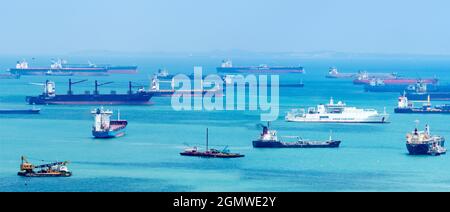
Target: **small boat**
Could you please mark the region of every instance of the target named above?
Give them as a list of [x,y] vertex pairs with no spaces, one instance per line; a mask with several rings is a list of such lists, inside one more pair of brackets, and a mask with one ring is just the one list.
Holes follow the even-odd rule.
[[246,156],[238,153],[230,153],[226,146],[225,150],[220,151],[216,149],[209,149],[208,138],[208,127],[206,130],[206,151],[199,151],[197,147],[196,147],[185,149],[185,151],[180,153],[180,155],[185,156],[201,157],[212,158],[238,158]]
[[412,133],[408,133],[406,137],[406,146],[408,151],[410,155],[433,155],[433,156],[437,155],[446,154],[446,149],[444,148],[445,142],[445,138],[441,136],[431,135],[429,126],[427,124],[424,131],[418,131],[417,126]]
[[118,112],[118,119],[116,120],[110,120],[110,118],[113,113],[111,110],[105,110],[102,108],[98,108],[90,112],[94,115],[94,125],[92,131],[92,135],[96,138],[111,138],[120,137],[124,135],[125,135],[125,129],[128,123],[126,120],[120,120],[120,112]]
[[18,176],[29,177],[68,177],[72,176],[72,172],[67,168],[68,161],[62,162],[55,162],[46,164],[38,165],[34,165],[28,162],[26,158],[22,155],[21,160],[20,171],[18,172]]
[[284,142],[278,139],[277,135],[277,131],[268,129],[270,124],[266,125],[268,126],[263,126],[263,130],[261,135],[260,135],[259,139],[253,141],[253,147],[256,148],[339,148],[341,141],[332,139],[331,136],[328,140],[324,141],[315,141],[305,140],[298,136],[292,137],[285,137],[288,138],[294,138],[297,140],[294,142]]

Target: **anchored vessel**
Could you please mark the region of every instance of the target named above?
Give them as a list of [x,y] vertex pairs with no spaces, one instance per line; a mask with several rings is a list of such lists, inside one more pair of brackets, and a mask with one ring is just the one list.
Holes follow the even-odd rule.
[[241,73],[262,74],[272,74],[293,73],[304,73],[305,71],[303,67],[299,66],[270,66],[266,65],[252,66],[244,66],[238,67],[233,66],[232,61],[230,60],[224,60],[221,65],[221,67],[217,67],[217,72],[220,73]]
[[413,88],[415,89],[407,89],[406,92],[406,96],[409,100],[416,101],[427,101],[428,98],[434,101],[446,101],[450,100],[450,85],[445,85],[431,86],[424,83],[419,83]]
[[137,73],[137,66],[122,66],[102,65],[98,65],[90,63],[88,64],[69,64],[64,60],[58,59],[60,60],[53,61],[49,67],[29,67],[27,60],[18,61],[15,68],[10,68],[9,71],[11,74],[20,75],[55,75],[59,76],[82,75],[90,76],[105,75],[117,73],[121,73],[132,74]]
[[90,112],[94,115],[94,125],[92,131],[92,135],[96,138],[113,138],[123,136],[125,133],[125,129],[128,123],[126,120],[120,120],[120,112],[118,112],[118,119],[116,120],[111,120],[110,116],[111,117],[113,113],[111,110],[105,110],[102,108],[98,108]]
[[336,105],[331,97],[329,104],[321,104],[314,108],[310,108],[306,111],[303,109],[295,109],[287,113],[285,120],[291,122],[309,122],[332,123],[387,123],[389,116],[385,111],[383,114],[378,113],[378,111],[373,109],[361,109],[354,107],[347,107],[344,103],[339,101]]
[[355,84],[359,84],[363,85],[365,84],[369,84],[374,80],[378,80],[387,85],[409,85],[414,84],[418,82],[421,82],[427,84],[436,84],[438,83],[438,79],[433,78],[425,79],[402,78],[392,78],[384,79],[374,78],[358,77],[360,78],[354,80],[353,83]]
[[338,148],[341,142],[342,141],[334,140],[330,136],[329,140],[323,141],[313,141],[305,140],[300,137],[293,137],[298,141],[294,142],[284,142],[278,139],[277,135],[277,131],[271,130],[270,131],[269,126],[263,126],[263,130],[261,135],[259,139],[253,141],[253,147],[256,148]]
[[114,90],[109,94],[101,94],[97,88],[103,85],[110,84],[113,82],[99,83],[96,79],[95,84],[95,89],[92,95],[87,91],[83,94],[74,94],[72,90],[72,85],[75,84],[87,81],[85,80],[73,82],[69,78],[69,89],[67,94],[56,94],[55,83],[51,81],[47,80],[45,84],[43,84],[44,88],[43,94],[36,96],[27,96],[26,101],[30,104],[42,105],[53,104],[86,105],[97,105],[101,104],[106,105],[131,105],[148,104],[153,94],[145,91],[142,87],[136,92],[132,91],[133,86],[131,82],[129,82],[129,91],[125,94],[117,94]]
[[243,157],[246,156],[238,153],[230,153],[226,146],[222,151],[220,151],[216,149],[209,149],[208,136],[208,129],[206,129],[206,151],[199,151],[197,147],[196,147],[185,149],[185,151],[180,153],[180,155],[185,156],[201,157],[214,158],[236,158]]
[[450,114],[450,104],[440,105],[433,107],[431,106],[431,102],[430,97],[428,97],[428,101],[424,103],[422,107],[414,107],[414,101],[409,101],[405,94],[404,95],[399,97],[398,102],[398,106],[399,107],[395,108],[395,113],[411,113],[432,114]]
[[444,147],[445,141],[444,137],[440,136],[432,135],[430,134],[430,130],[427,124],[424,131],[420,131],[416,128],[412,133],[408,133],[406,137],[406,146],[408,150],[410,155],[438,155],[445,154],[446,150]]
[[63,162],[56,162],[47,164],[39,165],[34,165],[28,162],[26,158],[23,155],[21,158],[20,172],[18,172],[19,177],[20,176],[27,177],[68,177],[72,176],[72,172],[69,171],[67,167],[68,162],[67,161]]
[[36,109],[32,108],[34,109],[0,109],[0,114],[38,114],[40,113],[40,109]]
[[398,74],[394,73],[370,73],[366,71],[360,71],[357,73],[340,73],[336,67],[331,67],[329,70],[329,72],[327,76],[326,74],[326,78],[347,78],[354,79],[352,78],[365,79],[369,79],[376,78],[387,79],[396,78]]
[[[227,86],[234,87],[238,87],[240,86],[245,87],[243,86],[248,87],[252,86],[256,87],[260,86],[271,87],[272,85],[271,83],[263,84],[259,83],[261,82],[257,82],[254,84],[250,85],[249,83],[245,83],[242,85],[238,84],[241,80],[236,78],[240,78],[240,76],[238,75],[226,74],[222,76],[222,77],[224,84],[223,89],[226,90]],[[303,82],[304,81],[301,81],[297,83],[281,83],[276,86],[280,87],[298,88],[302,88],[305,86]]]

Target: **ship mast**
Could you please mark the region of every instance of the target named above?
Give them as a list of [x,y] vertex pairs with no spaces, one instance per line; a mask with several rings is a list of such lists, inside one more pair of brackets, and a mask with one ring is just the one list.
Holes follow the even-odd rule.
[[208,128],[206,128],[206,151],[208,151],[209,147],[208,149],[209,138],[208,133],[209,135],[208,130]]

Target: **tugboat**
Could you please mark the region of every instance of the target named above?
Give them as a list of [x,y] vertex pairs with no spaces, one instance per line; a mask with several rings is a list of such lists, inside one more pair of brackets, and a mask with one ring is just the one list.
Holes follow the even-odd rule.
[[57,94],[55,88],[56,86],[54,82],[48,80],[43,84],[35,84],[38,85],[42,85],[44,88],[44,93],[38,96],[27,96],[26,100],[29,104],[44,105],[138,105],[149,104],[149,100],[152,98],[153,94],[145,91],[142,87],[136,93],[132,89],[134,87],[130,81],[129,83],[129,88],[127,94],[117,94],[115,90],[108,94],[101,94],[99,91],[99,87],[105,85],[113,83],[114,82],[110,82],[100,83],[95,79],[95,91],[91,94],[88,90],[83,94],[74,94],[72,90],[72,85],[83,82],[88,80],[84,80],[73,82],[69,78],[69,89],[67,94]]
[[105,110],[102,108],[97,108],[91,112],[94,116],[94,125],[92,131],[92,135],[96,138],[111,138],[120,137],[124,135],[125,135],[125,129],[128,123],[126,120],[120,120],[120,112],[118,112],[118,119],[116,120],[110,120],[110,116],[114,113],[110,110]]
[[20,172],[18,172],[18,176],[29,177],[68,177],[72,176],[72,172],[69,171],[67,167],[68,162],[67,161],[63,162],[57,162],[46,164],[40,165],[36,165],[36,166],[28,162],[26,158],[23,155],[21,158]]
[[216,149],[209,149],[208,142],[208,127],[206,130],[206,151],[203,152],[198,150],[198,148],[196,147],[185,149],[185,151],[180,153],[180,155],[185,156],[201,157],[212,158],[238,158],[246,156],[238,153],[230,153],[226,146],[226,148],[223,149],[225,150],[220,151]]
[[428,100],[422,107],[414,107],[413,101],[409,101],[405,94],[404,96],[399,97],[398,103],[398,107],[396,108],[395,109],[395,113],[410,113],[431,114],[450,114],[450,104],[440,105],[433,107],[431,105],[431,98],[429,95]]
[[278,140],[277,135],[277,131],[269,129],[270,122],[267,126],[263,126],[263,130],[261,135],[259,139],[252,142],[254,148],[339,148],[341,141],[333,140],[330,135],[329,140],[325,141],[313,141],[305,140],[300,137],[294,137],[298,141],[294,142],[285,142]]
[[446,150],[444,147],[445,139],[441,136],[430,135],[430,129],[427,124],[424,131],[418,131],[417,126],[412,133],[407,134],[406,139],[406,146],[408,150],[410,155],[438,155],[445,154]]
[[374,109],[361,109],[354,107],[347,107],[346,104],[340,101],[338,103],[334,103],[333,97],[328,104],[321,104],[314,108],[308,108],[307,112],[303,109],[295,109],[287,113],[285,120],[289,122],[305,122],[328,123],[388,123],[389,116],[386,112],[382,113],[378,113],[378,111]]

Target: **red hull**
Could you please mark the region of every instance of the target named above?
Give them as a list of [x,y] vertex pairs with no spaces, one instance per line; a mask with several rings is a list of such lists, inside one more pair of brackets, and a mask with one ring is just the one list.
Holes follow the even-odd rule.
[[[421,82],[427,84],[436,84],[438,81],[438,79],[387,79],[383,80],[383,83],[389,85],[397,84],[398,85],[406,85],[415,84],[420,81]],[[357,79],[353,81],[355,85],[356,84],[371,84],[369,83],[373,80],[369,79],[365,79],[361,80]]]

